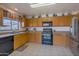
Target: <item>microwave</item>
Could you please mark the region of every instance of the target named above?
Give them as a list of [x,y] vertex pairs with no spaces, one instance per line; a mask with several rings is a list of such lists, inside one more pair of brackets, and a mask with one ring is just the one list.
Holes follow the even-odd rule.
[[52,22],[43,22],[42,25],[44,27],[51,27],[52,26]]

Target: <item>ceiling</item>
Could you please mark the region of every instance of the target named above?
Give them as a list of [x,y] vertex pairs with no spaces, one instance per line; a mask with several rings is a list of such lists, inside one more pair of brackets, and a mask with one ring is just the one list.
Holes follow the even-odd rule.
[[0,5],[1,5],[7,8],[14,10],[16,8],[19,10],[17,11],[26,15],[31,16],[43,14],[57,13],[59,13],[63,12],[61,13],[70,12],[78,11],[79,9],[79,3],[57,3],[52,5],[46,6],[35,8],[31,8],[29,3],[0,3]]

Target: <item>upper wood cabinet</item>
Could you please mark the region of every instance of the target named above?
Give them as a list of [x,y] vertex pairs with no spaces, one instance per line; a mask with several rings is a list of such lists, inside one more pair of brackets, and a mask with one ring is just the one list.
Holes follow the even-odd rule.
[[0,26],[3,25],[2,19],[3,15],[3,10],[4,9],[0,8]]
[[33,19],[27,19],[27,17],[25,21],[26,25],[25,23],[26,27],[32,27],[33,25]]
[[42,20],[43,19],[39,18],[37,20],[37,25],[38,27],[42,27]]
[[11,16],[10,15],[10,11],[9,13],[8,11],[1,8],[0,9],[0,18],[7,17]]
[[73,16],[57,16],[52,18],[53,24],[53,26],[70,26],[71,25],[72,17]]
[[32,26],[34,27],[38,27],[39,22],[38,24],[38,18],[33,18],[32,21]]
[[4,9],[0,8],[0,18],[4,17],[3,16],[3,10]]
[[8,12],[8,11],[1,8],[0,9],[0,26],[3,26],[3,19],[2,21],[3,17],[9,17],[10,16],[10,12]]

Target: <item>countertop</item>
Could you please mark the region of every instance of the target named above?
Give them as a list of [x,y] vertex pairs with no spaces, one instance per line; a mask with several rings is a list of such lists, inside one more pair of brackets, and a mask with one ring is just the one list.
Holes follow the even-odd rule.
[[[0,33],[0,38],[5,37],[11,36],[19,34],[28,33],[38,32],[42,32],[40,31],[25,31],[21,32],[12,32],[4,33]],[[57,33],[70,33],[67,31],[56,31],[51,33],[54,33],[52,34]]]
[[[3,32],[2,31],[0,32],[0,38],[2,38],[2,37],[13,36],[13,35],[22,34],[24,33],[42,32],[43,31],[43,28],[42,27],[36,27],[36,30],[33,30],[35,27],[31,27],[31,28],[29,28],[29,30],[25,31],[25,29],[24,30],[20,30],[20,31],[18,30],[17,31],[7,31],[7,34],[6,31]],[[70,27],[51,27],[52,29],[53,34],[57,32],[57,33],[65,32],[66,33],[66,32],[69,33],[70,32]],[[2,33],[1,33],[2,32]]]
[[27,33],[25,32],[17,32],[15,33],[4,33],[0,34],[0,38],[11,36],[19,34]]

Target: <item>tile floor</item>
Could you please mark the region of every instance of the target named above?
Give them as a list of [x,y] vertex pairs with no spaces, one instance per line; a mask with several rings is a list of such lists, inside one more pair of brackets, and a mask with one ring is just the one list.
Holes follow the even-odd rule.
[[69,48],[62,47],[58,46],[46,45],[39,44],[33,43],[28,43],[26,44],[18,49],[17,49],[11,54],[9,55],[12,56],[73,56],[73,55],[69,49]]

